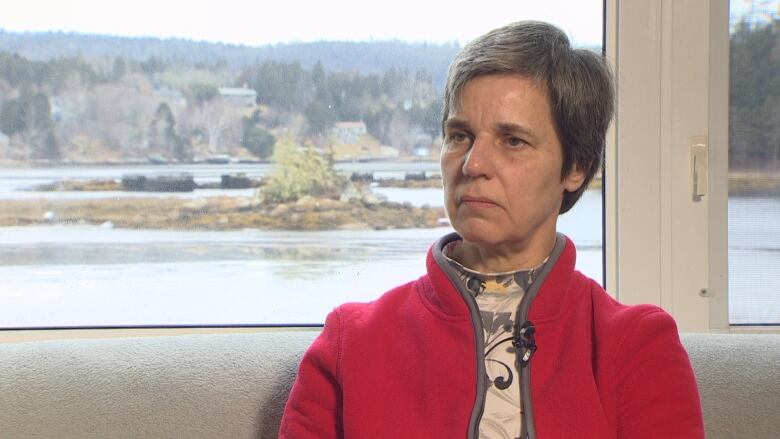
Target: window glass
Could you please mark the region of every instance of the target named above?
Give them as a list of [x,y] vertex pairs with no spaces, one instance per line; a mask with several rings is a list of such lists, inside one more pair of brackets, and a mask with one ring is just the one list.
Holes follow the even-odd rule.
[[[0,328],[39,327],[317,324],[339,302],[372,300],[389,288],[423,275],[425,252],[435,239],[450,231],[444,215],[438,163],[441,100],[447,66],[460,47],[469,40],[510,20],[539,19],[560,25],[577,46],[602,51],[602,1],[484,1],[476,13],[435,3],[400,1],[379,5],[356,1],[278,2],[271,7],[232,0],[183,4],[173,2],[27,1],[6,8],[0,16]],[[602,199],[599,178],[575,208],[561,218],[559,228],[578,244],[578,269],[597,280],[602,278]]]
[[730,21],[729,188],[729,301],[730,323],[738,325],[765,324],[780,324],[780,215],[780,1],[741,1],[731,0]]

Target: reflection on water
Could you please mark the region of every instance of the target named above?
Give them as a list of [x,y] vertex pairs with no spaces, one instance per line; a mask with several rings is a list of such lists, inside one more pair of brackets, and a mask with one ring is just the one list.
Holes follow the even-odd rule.
[[[108,230],[95,227],[38,227],[32,228],[0,229],[0,322],[4,326],[28,326],[197,324],[320,323],[328,311],[338,304],[350,300],[370,300],[391,287],[419,276],[423,272],[425,251],[430,244],[450,229],[382,231],[291,232],[175,232]],[[73,255],[84,260],[72,263]]]
[[161,262],[199,262],[262,259],[298,261],[357,261],[374,256],[386,259],[404,258],[411,252],[425,251],[433,239],[449,232],[449,228],[387,230],[383,231],[361,230],[312,231],[308,232],[246,230],[221,232],[203,231],[174,231],[111,229],[89,226],[45,226],[41,227],[14,227],[0,228],[0,266],[25,265],[119,264]]
[[[320,322],[331,307],[348,300],[371,300],[385,290],[423,274],[424,254],[430,244],[450,229],[375,231],[290,232],[253,231],[205,232],[112,230],[96,227],[0,228],[0,326],[107,325],[297,323]],[[780,220],[780,200],[734,199],[730,200],[729,286],[731,323],[780,323]],[[559,228],[578,244],[578,268],[590,277],[601,280],[600,199],[598,192],[588,192],[572,212],[561,217]],[[170,303],[177,296],[186,306]],[[755,219],[763,220],[764,227],[755,227]]]
[[[449,228],[372,231],[286,232],[271,231],[191,232],[142,231],[88,227],[51,226],[23,228],[0,228],[0,327],[150,325],[319,323],[333,307],[343,302],[372,300],[384,291],[423,275],[426,250],[437,238],[449,232]],[[578,268],[599,279],[601,270],[601,248],[578,252]]]
[[[371,300],[388,289],[423,274],[425,253],[431,243],[450,229],[368,231],[288,232],[250,230],[218,232],[112,230],[93,227],[53,226],[25,228],[0,228],[0,327],[103,325],[302,323],[321,322],[328,311],[341,302]],[[780,323],[780,216],[780,198],[730,198],[729,203],[729,302],[731,323]],[[599,191],[588,191],[572,211],[559,218],[559,230],[572,238],[578,247],[578,269],[596,280],[602,279],[601,198]],[[19,185],[44,183],[64,179],[117,178],[132,171],[157,172],[160,168],[145,166],[134,168],[67,168],[0,170],[0,199],[18,192]],[[393,201],[442,206],[441,189],[374,188]],[[233,166],[193,166],[181,168],[205,181],[238,170]],[[436,163],[374,165],[376,171],[435,171]],[[268,171],[267,165],[251,165],[242,170],[252,176]],[[36,193],[41,197],[92,196],[73,192],[64,194]],[[133,196],[123,192],[111,196]]]
[[730,197],[729,202],[729,318],[731,324],[780,324],[780,198],[758,197],[742,198]]

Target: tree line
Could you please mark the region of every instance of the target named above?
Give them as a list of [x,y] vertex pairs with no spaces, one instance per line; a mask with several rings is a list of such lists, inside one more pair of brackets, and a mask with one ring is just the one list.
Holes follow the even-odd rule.
[[283,62],[267,61],[262,64],[245,68],[236,81],[247,85],[258,92],[258,102],[282,111],[303,114],[308,122],[308,134],[317,135],[326,133],[336,121],[365,121],[369,133],[385,144],[393,144],[396,139],[405,135],[392,127],[400,124],[406,132],[417,130],[422,134],[435,137],[439,134],[442,94],[435,88],[432,75],[420,69],[413,73],[393,67],[381,74],[363,74],[339,71],[326,71],[322,63],[318,63],[310,70],[305,70],[299,62]]
[[[11,139],[10,148],[0,146],[0,155],[23,160],[73,158],[98,148],[115,161],[158,155],[184,161],[209,154],[235,154],[240,147],[259,158],[269,158],[273,152],[274,131],[291,129],[302,141],[311,140],[322,147],[335,123],[341,121],[364,121],[369,134],[382,143],[408,151],[420,143],[429,143],[440,131],[441,92],[436,88],[432,74],[424,70],[409,71],[395,66],[379,74],[329,70],[320,61],[307,70],[300,62],[266,61],[235,69],[223,61],[191,62],[178,58],[151,57],[141,61],[118,57],[87,60],[79,57],[32,60],[15,53],[0,52],[0,131]],[[247,87],[257,92],[256,108],[230,108],[220,94],[220,87]]]
[[329,71],[349,71],[364,74],[380,74],[393,67],[409,71],[424,70],[432,73],[436,88],[442,87],[446,77],[446,71],[450,62],[460,48],[458,42],[437,43],[393,41],[325,41],[269,44],[255,47],[242,45],[196,41],[178,38],[130,37],[84,34],[69,32],[10,32],[0,29],[0,51],[15,52],[29,59],[40,60],[80,57],[92,59],[121,57],[125,59],[139,62],[151,59],[166,60],[177,60],[193,65],[212,65],[221,63],[233,69],[237,69],[271,60],[289,63],[297,60],[305,69],[310,69],[319,62]]
[[[157,153],[185,161],[200,153],[231,153],[237,146],[265,159],[273,153],[274,130],[294,126],[302,140],[323,138],[337,121],[364,121],[370,134],[384,144],[410,150],[420,138],[436,138],[440,129],[442,76],[457,47],[384,42],[374,43],[308,43],[270,46],[262,48],[151,39],[134,39],[66,34],[16,34],[0,31],[0,48],[14,44],[37,57],[0,50],[0,131],[11,139],[11,147],[1,152],[25,159],[43,158],[57,160],[100,144],[121,159]],[[731,168],[780,168],[780,22],[776,14],[760,22],[744,18],[732,28],[730,43],[730,107],[729,152]],[[234,115],[219,101],[219,86],[249,87],[257,91],[257,103],[269,110]],[[48,57],[53,49],[59,50],[77,40],[91,55]],[[431,64],[410,62],[412,51],[418,59],[447,59]],[[117,49],[118,56],[100,56],[100,50]],[[386,68],[376,72],[376,60],[381,59]],[[333,68],[334,63],[363,68]],[[304,61],[286,59],[300,54]],[[247,62],[249,52],[255,55],[254,62]],[[435,72],[423,67],[436,64]],[[349,59],[348,51],[360,47]],[[219,52],[234,55],[219,58]],[[404,62],[389,66],[397,58]],[[206,56],[198,52],[207,47]]]
[[729,141],[729,151],[730,167],[734,169],[767,169],[780,170],[780,18],[775,14],[769,16],[768,20],[758,23],[745,17],[738,22],[731,33],[730,46]]

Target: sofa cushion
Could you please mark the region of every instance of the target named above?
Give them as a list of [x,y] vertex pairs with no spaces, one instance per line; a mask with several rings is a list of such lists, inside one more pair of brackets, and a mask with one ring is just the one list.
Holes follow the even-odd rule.
[[754,439],[775,439],[780,437],[780,365],[780,334],[683,334],[681,338],[690,356],[700,391],[706,433],[709,439],[747,438]]
[[88,340],[74,340],[0,344],[0,438],[19,439],[50,438],[193,438],[276,438],[282,410],[301,355],[318,333],[312,331],[250,334],[204,335]]
[[[116,339],[74,340],[0,344],[0,438],[26,439],[47,438],[226,438],[253,439],[276,438],[281,413],[301,356],[316,335],[317,331],[270,331],[255,334],[201,335]],[[744,438],[759,439],[776,438],[780,427],[780,335],[684,334],[682,340],[690,354],[700,390],[708,439]]]

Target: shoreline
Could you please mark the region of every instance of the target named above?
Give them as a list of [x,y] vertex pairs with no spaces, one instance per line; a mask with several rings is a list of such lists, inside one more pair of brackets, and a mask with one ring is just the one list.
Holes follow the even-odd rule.
[[[15,169],[25,168],[32,169],[40,169],[70,167],[78,168],[81,167],[96,167],[149,166],[163,168],[167,166],[205,165],[212,166],[249,165],[268,165],[274,163],[269,159],[239,159],[225,163],[211,163],[206,160],[176,162],[172,162],[164,164],[159,164],[151,162],[147,159],[116,161],[112,160],[98,161],[78,161],[68,162],[43,160],[30,162],[6,159],[0,159],[0,168]],[[381,163],[439,163],[439,157],[397,157],[399,158],[387,159],[345,160],[336,160],[335,164],[343,164],[364,163],[368,164]]]
[[[750,196],[780,196],[780,170],[733,170],[728,173],[729,195]],[[98,166],[113,167],[146,165],[164,171],[166,167],[154,165],[144,160],[132,161],[84,162],[64,163],[60,162],[36,163],[11,160],[0,160],[0,169],[42,169],[64,167],[94,167]],[[441,187],[441,180],[433,177],[422,180],[412,180],[382,179],[376,181],[380,187],[419,188],[430,188]],[[70,180],[61,180],[50,184],[51,186],[60,185],[60,188],[42,189],[43,190],[121,190],[110,184],[110,180],[93,180],[96,186],[102,185],[102,188],[90,188],[90,182]],[[436,159],[430,158],[422,159],[413,157],[392,160],[400,163],[437,163]],[[598,172],[587,189],[602,189],[602,175]],[[217,166],[204,162],[184,162],[172,164],[172,166],[202,165]],[[230,165],[267,165],[272,162],[241,163],[235,162]],[[388,160],[369,160],[361,163],[382,163]],[[355,161],[346,161],[341,163],[359,163]],[[212,186],[204,183],[203,187]],[[229,168],[224,171],[229,173]]]
[[0,227],[10,227],[60,224],[97,225],[109,228],[180,230],[232,230],[249,229],[272,230],[304,230],[308,231],[369,229],[378,230],[410,228],[432,228],[447,225],[443,207],[415,207],[411,205],[377,200],[358,200],[342,201],[325,198],[304,197],[295,202],[285,203],[263,203],[251,197],[235,197],[221,196],[196,199],[150,198],[79,200],[0,200]]

